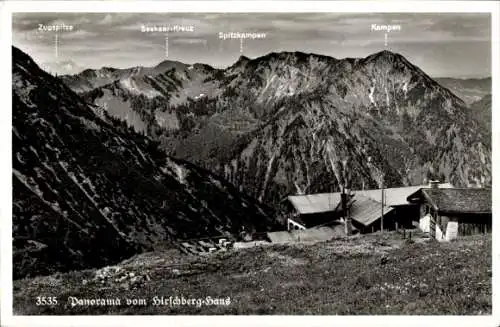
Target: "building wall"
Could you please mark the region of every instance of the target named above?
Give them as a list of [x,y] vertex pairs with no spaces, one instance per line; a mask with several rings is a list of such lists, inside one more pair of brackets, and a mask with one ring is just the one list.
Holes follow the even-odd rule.
[[436,227],[440,227],[439,228],[439,236],[436,228],[436,239],[444,239],[447,228],[447,225],[450,220],[450,216],[445,216],[435,212],[433,217],[434,217],[436,223]]
[[426,203],[424,203],[419,206],[419,210],[418,210],[420,218],[419,219],[419,228],[424,232],[429,233],[430,236],[440,241],[444,240],[446,232],[445,226],[443,226],[442,221],[439,215],[431,206]]
[[420,230],[424,232],[425,233],[430,233],[430,220],[431,218],[430,214],[427,214],[420,218],[419,225]]
[[457,237],[468,235],[471,235],[485,233],[490,233],[492,228],[492,214],[459,214],[439,213],[434,210],[431,205],[426,202],[420,204],[419,209],[419,227],[422,231],[427,232],[433,237],[439,240],[441,240],[445,238],[448,222],[453,221],[458,223],[458,230]]
[[458,222],[458,236],[462,236],[479,234],[490,233],[492,229],[492,220],[491,214],[466,214],[462,215],[442,215],[443,222],[453,221]]
[[461,236],[478,234],[491,233],[492,229],[492,228],[491,224],[477,224],[463,223],[459,223],[458,226],[458,235]]
[[307,228],[309,228],[315,226],[326,224],[336,220],[340,220],[340,213],[332,212],[326,212],[322,213],[319,213],[302,215],[300,216],[301,220],[305,223]]
[[453,221],[458,223],[458,237],[462,236],[479,234],[490,233],[492,229],[492,225],[491,214],[444,214],[435,212],[433,209],[426,204],[422,204],[420,211],[421,217],[419,226],[422,231],[430,233],[432,237],[434,237],[439,240],[444,239],[447,229],[448,223]]
[[300,224],[293,220],[294,219],[289,218],[288,220],[287,218],[287,229],[288,231],[297,230],[302,230],[306,229],[306,227]]
[[436,225],[435,228],[435,239],[439,241],[444,241],[445,239],[445,230],[441,230],[443,229],[439,226],[441,225]]

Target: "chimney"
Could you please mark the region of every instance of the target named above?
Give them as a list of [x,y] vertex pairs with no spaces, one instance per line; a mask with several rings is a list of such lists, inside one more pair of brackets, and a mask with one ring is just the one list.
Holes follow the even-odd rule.
[[437,180],[432,180],[428,183],[430,184],[430,188],[433,189],[438,189],[439,187],[439,183],[441,183]]

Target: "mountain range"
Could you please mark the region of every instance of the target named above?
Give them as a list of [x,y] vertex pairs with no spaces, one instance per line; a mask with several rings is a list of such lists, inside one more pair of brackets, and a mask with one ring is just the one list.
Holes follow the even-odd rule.
[[14,278],[106,265],[163,244],[171,246],[184,239],[224,235],[238,237],[240,231],[261,232],[277,227],[273,210],[241,192],[221,177],[185,161],[166,156],[155,141],[134,131],[102,108],[86,102],[59,79],[43,71],[28,55],[13,46],[12,52],[13,146],[13,238]]
[[231,66],[225,69],[216,69],[204,64],[189,65],[177,62],[165,61],[154,67],[135,67],[128,69],[102,68],[62,77],[63,82],[90,103],[105,108],[109,114],[124,121],[138,132],[157,140],[170,155],[189,161],[215,173],[237,186],[239,190],[272,206],[278,205],[288,194],[334,191],[343,183],[340,170],[349,170],[353,188],[413,185],[420,184],[431,178],[452,183],[457,186],[472,186],[491,185],[491,131],[484,127],[469,105],[441,83],[433,79],[401,55],[386,50],[366,57],[338,59],[326,56],[296,52],[272,53],[253,59],[242,56]]
[[435,80],[439,83],[445,87],[449,89],[456,95],[469,105],[480,100],[484,97],[492,93],[492,85],[491,76],[486,78],[436,78]]
[[15,278],[106,265],[161,245],[172,246],[184,239],[224,235],[238,238],[241,231],[260,232],[280,228],[280,209],[286,195],[337,191],[348,182],[353,189],[414,185],[435,179],[465,187],[491,185],[491,96],[469,104],[399,54],[382,51],[363,58],[336,58],[299,52],[272,53],[253,59],[242,56],[227,69],[217,69],[204,64],[189,65],[180,62],[164,61],[153,67],[87,69],[78,74],[55,77],[45,72],[25,53],[13,47],[13,222]]

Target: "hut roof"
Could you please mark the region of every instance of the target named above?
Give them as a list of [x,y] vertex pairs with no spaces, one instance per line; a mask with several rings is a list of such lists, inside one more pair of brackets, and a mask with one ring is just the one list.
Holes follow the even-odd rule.
[[[335,192],[333,193],[323,193],[304,195],[287,196],[287,199],[293,206],[298,213],[302,215],[309,214],[326,212],[339,210],[341,198],[340,192]],[[414,186],[391,188],[384,189],[384,204],[388,206],[408,205],[409,203],[407,197],[423,188],[430,187],[427,185],[417,185],[419,186]],[[374,189],[372,190],[356,190],[352,191],[356,198],[359,195],[363,196],[377,202],[381,203],[381,189]],[[440,183],[439,188],[450,188],[453,186],[448,183]]]
[[[350,209],[351,211],[351,218],[357,222],[365,226],[368,226],[379,219],[381,218],[382,212],[381,203],[377,202],[373,200],[368,197],[358,194],[356,194],[353,202]],[[391,206],[384,206],[384,215],[394,210]]]
[[[416,185],[418,186],[413,186],[390,188],[384,188],[384,204],[389,206],[393,206],[408,205],[409,203],[407,199],[409,195],[410,195],[416,192],[420,189],[429,187],[429,185]],[[375,189],[371,190],[363,190],[355,191],[356,194],[362,195],[380,203],[381,203],[381,189]],[[440,188],[449,188],[454,187],[448,183],[442,183],[437,185]]]
[[335,211],[338,207],[340,203],[341,199],[340,192],[334,193],[321,193],[317,194],[305,195],[288,196],[288,199],[293,206],[299,214],[306,214],[319,213],[331,211]]
[[408,201],[415,202],[420,202],[424,199],[428,201],[437,212],[458,213],[491,213],[492,211],[491,197],[492,197],[491,189],[479,188],[464,188],[442,189],[434,189],[426,188],[418,191],[408,197]]

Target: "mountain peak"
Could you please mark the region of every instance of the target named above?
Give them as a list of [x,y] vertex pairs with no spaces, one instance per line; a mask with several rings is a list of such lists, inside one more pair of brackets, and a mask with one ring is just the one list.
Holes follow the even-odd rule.
[[118,69],[110,66],[102,66],[101,69],[103,71],[108,71],[110,72],[115,71]]
[[328,56],[312,53],[306,53],[299,51],[282,51],[280,52],[271,52],[267,54],[257,58],[251,60],[252,63],[261,63],[271,61],[278,61],[282,63],[291,64],[293,65],[307,63],[311,58],[315,58],[327,62],[334,62],[338,61],[335,58]]
[[251,59],[243,55],[239,55],[241,56],[238,58],[238,61],[248,61]]
[[368,56],[361,60],[367,64],[373,63],[377,66],[394,67],[399,67],[399,69],[405,67],[419,74],[426,76],[430,80],[431,80],[426,74],[413,64],[409,61],[402,55],[398,53],[392,52],[388,50],[383,50]]
[[28,65],[36,65],[35,63],[30,56],[29,56],[20,49],[14,46],[12,46],[12,57],[17,59],[16,62],[16,64],[23,66]]
[[392,61],[397,60],[406,59],[401,54],[397,53],[387,50],[382,50],[366,57],[365,60],[370,60],[383,59]]
[[155,70],[168,70],[173,68],[180,69],[185,68],[188,66],[187,65],[178,61],[168,60],[164,60],[154,67]]
[[240,65],[248,63],[251,59],[243,55],[240,55],[238,59],[235,64],[236,65]]
[[247,63],[251,61],[251,59],[243,55],[240,55],[237,61],[233,63],[230,67],[235,68],[237,68],[245,66]]
[[190,66],[193,68],[199,70],[205,70],[210,71],[214,69],[213,67],[207,64],[201,63],[196,63]]

